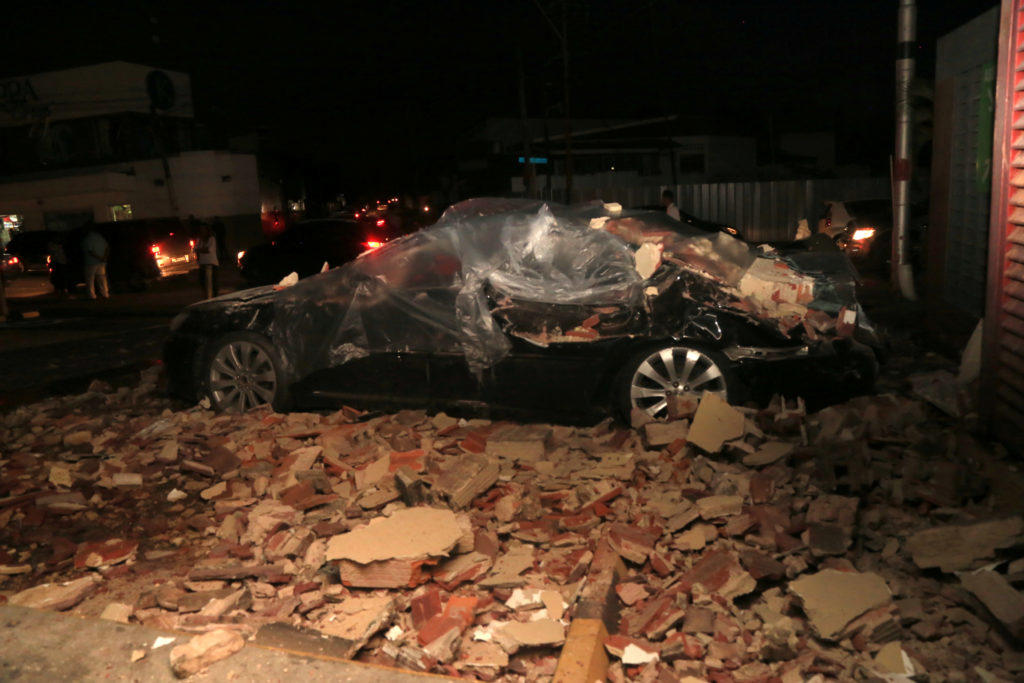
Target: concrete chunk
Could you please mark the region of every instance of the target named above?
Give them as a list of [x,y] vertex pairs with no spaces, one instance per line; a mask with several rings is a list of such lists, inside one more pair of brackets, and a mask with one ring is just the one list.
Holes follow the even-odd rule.
[[1017,640],[1024,640],[1024,594],[1014,589],[1002,575],[990,570],[980,570],[976,572],[959,574],[960,582],[985,605],[985,606],[1007,629]]
[[170,653],[170,662],[172,670],[177,677],[183,678],[196,674],[212,664],[228,657],[241,650],[245,644],[244,640],[239,633],[224,629],[211,631],[195,637],[187,643],[173,648]]
[[799,598],[814,630],[823,638],[833,640],[841,638],[850,622],[867,612],[891,602],[892,594],[884,579],[877,574],[840,571],[833,569],[825,569],[815,574],[803,576],[789,584],[789,590]]
[[13,595],[10,599],[10,604],[26,607],[59,611],[69,609],[76,605],[99,586],[100,580],[91,576],[87,576],[80,579],[57,584],[47,583],[30,588]]
[[722,450],[724,442],[740,438],[744,435],[745,421],[743,414],[731,406],[718,394],[704,392],[687,437],[688,442],[709,453],[716,453]]
[[917,532],[907,540],[906,546],[918,567],[923,569],[937,567],[946,573],[974,568],[984,560],[993,557],[996,549],[1006,548],[1021,544],[1024,539],[1024,521],[1019,516],[1005,519],[985,522],[971,525],[938,527]]
[[464,534],[464,530],[455,513],[449,510],[424,507],[401,509],[387,517],[377,517],[364,526],[349,532],[332,537],[327,545],[326,560],[345,559],[364,564],[380,560],[403,559],[421,559],[429,557],[446,557]]

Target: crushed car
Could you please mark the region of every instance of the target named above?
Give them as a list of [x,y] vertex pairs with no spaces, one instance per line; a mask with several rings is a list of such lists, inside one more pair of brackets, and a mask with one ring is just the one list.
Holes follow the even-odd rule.
[[278,409],[389,405],[482,408],[574,418],[640,411],[656,419],[710,391],[734,403],[767,399],[773,393],[809,395],[820,389],[836,399],[871,388],[877,366],[871,346],[877,337],[855,297],[855,274],[842,252],[770,253],[723,233],[709,233],[672,220],[660,212],[630,211],[599,202],[571,207],[531,200],[482,198],[453,204],[435,225],[387,243],[342,266],[286,286],[263,286],[191,305],[174,319],[164,353],[171,392],[191,401],[206,399],[218,410],[240,411],[268,403]]

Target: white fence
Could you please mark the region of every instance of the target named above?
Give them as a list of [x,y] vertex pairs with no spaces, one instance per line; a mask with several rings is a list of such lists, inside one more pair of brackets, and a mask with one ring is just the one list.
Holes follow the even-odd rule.
[[826,200],[850,200],[888,198],[890,194],[889,179],[884,178],[853,178],[717,183],[669,186],[612,186],[596,189],[584,189],[573,192],[573,202],[601,199],[607,202],[617,202],[628,208],[659,204],[662,189],[673,189],[680,209],[700,218],[736,226],[748,241],[793,239],[799,219],[807,217],[812,231]]

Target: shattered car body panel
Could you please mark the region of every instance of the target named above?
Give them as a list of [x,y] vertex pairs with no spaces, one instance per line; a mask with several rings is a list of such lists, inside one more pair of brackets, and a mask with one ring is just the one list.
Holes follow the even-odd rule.
[[[871,331],[843,273],[843,254],[765,255],[727,234],[710,234],[677,223],[657,212],[626,212],[599,202],[572,207],[515,199],[475,199],[452,206],[434,226],[389,243],[340,267],[284,289],[267,288],[194,305],[179,323],[167,358],[192,355],[191,366],[201,366],[200,344],[227,330],[244,330],[265,336],[278,351],[287,382],[311,387],[325,374],[350,384],[355,380],[343,366],[390,358],[390,364],[420,356],[414,375],[439,365],[476,379],[475,398],[488,402],[488,387],[510,357],[553,355],[611,364],[643,343],[686,341],[732,352],[737,363],[834,355],[833,342],[841,339],[847,346]],[[201,372],[191,367],[191,395],[202,388]],[[605,381],[611,367],[590,372]]]

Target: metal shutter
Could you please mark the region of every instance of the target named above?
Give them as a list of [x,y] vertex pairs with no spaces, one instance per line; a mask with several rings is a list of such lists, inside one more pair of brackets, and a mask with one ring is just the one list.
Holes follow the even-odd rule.
[[1000,26],[993,159],[992,197],[984,347],[983,393],[983,410],[994,435],[1015,449],[1017,455],[1024,455],[1024,30],[1024,0],[1003,0]]

